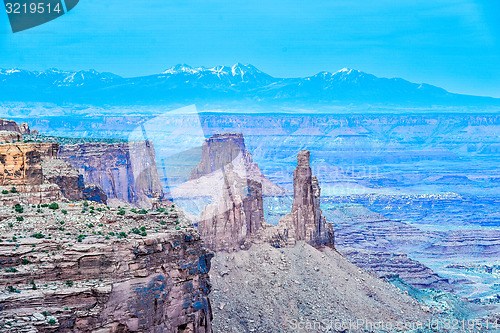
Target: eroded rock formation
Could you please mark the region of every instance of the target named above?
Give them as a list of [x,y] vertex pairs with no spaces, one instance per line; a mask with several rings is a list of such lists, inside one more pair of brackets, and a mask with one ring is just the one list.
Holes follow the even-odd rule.
[[284,193],[283,189],[276,185],[263,175],[258,165],[254,162],[251,154],[247,151],[244,140],[243,134],[239,133],[226,133],[224,134],[216,134],[205,140],[202,149],[202,156],[199,165],[191,171],[190,180],[195,180],[214,173],[221,170],[230,162],[233,166],[234,170],[241,178],[248,179],[252,179],[263,184],[263,195],[274,195]]
[[[11,205],[19,203],[39,204],[61,199],[63,197],[71,200],[96,199],[100,202],[106,203],[106,195],[94,185],[85,184],[81,175],[69,164],[57,158],[57,154],[59,147],[57,143],[23,143],[6,141],[0,145],[0,186],[4,192],[0,198],[0,204]],[[19,202],[15,201],[15,196],[10,195],[13,190],[22,194]],[[17,132],[11,132],[20,135]]]
[[19,133],[21,133],[21,131],[18,124],[15,121],[6,119],[0,118],[0,131],[11,131]]
[[291,213],[284,216],[279,222],[278,227],[281,236],[287,244],[292,245],[299,241],[304,241],[314,246],[322,246],[326,245],[333,246],[334,242],[334,233],[331,224],[327,223],[325,218],[320,208],[320,189],[318,180],[312,174],[309,162],[310,158],[310,151],[303,150],[298,154],[297,161],[297,167],[293,174],[294,198]]
[[[75,332],[114,333],[135,332],[152,333],[165,332],[169,333],[188,332],[210,333],[212,314],[208,296],[211,288],[208,275],[212,255],[204,249],[199,234],[181,212],[174,208],[142,214],[134,213],[129,210],[108,209],[103,205],[96,204],[91,211],[81,201],[72,203],[59,202],[59,209],[40,208],[25,205],[15,213],[10,207],[0,208],[0,230],[2,241],[0,245],[0,285],[0,332]],[[18,222],[21,215],[25,220]]]
[[243,179],[234,171],[231,162],[224,167],[224,183],[222,192],[222,196],[217,203],[207,205],[202,211],[198,227],[207,247],[215,251],[225,250],[226,251],[232,251],[249,247],[253,237],[254,239],[258,232],[265,224],[263,210],[262,184],[252,179]]
[[109,201],[125,202],[132,203],[145,208],[151,208],[163,195],[162,186],[159,178],[155,160],[155,152],[151,142],[118,143],[85,143],[70,145],[61,145],[59,152],[59,157],[68,162],[82,174],[85,182],[96,184],[103,189]]

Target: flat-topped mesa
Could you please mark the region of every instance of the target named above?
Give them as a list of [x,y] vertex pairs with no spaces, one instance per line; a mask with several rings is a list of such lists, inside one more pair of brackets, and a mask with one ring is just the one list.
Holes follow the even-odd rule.
[[205,140],[205,141],[202,147],[202,156],[199,165],[191,171],[190,180],[196,179],[221,169],[234,160],[240,155],[247,161],[252,162],[252,158],[246,150],[243,135],[240,133],[225,133],[223,134],[216,134]]
[[263,195],[274,195],[281,194],[285,191],[263,175],[258,165],[254,162],[251,154],[246,148],[243,134],[239,133],[225,133],[223,134],[214,134],[203,143],[202,150],[202,154],[200,162],[191,172],[190,179],[191,181],[208,176],[212,175],[217,172],[222,170],[228,163],[232,164],[236,173],[242,178],[247,179],[252,179],[258,182],[262,183],[263,191]]
[[252,179],[242,179],[233,169],[232,164],[226,164],[224,175],[224,183],[220,200],[216,203],[205,206],[201,214],[198,228],[205,242],[205,246],[214,251],[234,251],[248,248],[260,230],[265,224],[263,210],[262,184]]
[[291,213],[284,216],[279,222],[278,227],[281,239],[288,245],[293,245],[298,241],[304,241],[314,246],[334,246],[334,232],[331,224],[327,223],[325,218],[320,208],[320,197],[321,191],[318,180],[312,173],[309,162],[310,158],[310,151],[303,150],[298,154],[297,161],[297,167],[293,172],[294,180],[294,198]]

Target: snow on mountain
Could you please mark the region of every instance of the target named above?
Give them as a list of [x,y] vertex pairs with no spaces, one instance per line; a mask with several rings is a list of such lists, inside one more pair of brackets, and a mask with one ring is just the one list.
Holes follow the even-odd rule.
[[298,103],[312,105],[329,103],[346,104],[360,104],[373,103],[409,105],[464,105],[487,104],[500,105],[499,99],[452,94],[443,89],[431,85],[412,83],[400,78],[382,78],[350,68],[343,68],[335,72],[321,72],[305,78],[275,78],[248,64],[237,63],[232,66],[194,67],[184,64],[179,64],[155,75],[130,78],[123,78],[112,73],[98,72],[94,70],[66,71],[51,69],[41,72],[18,69],[0,69],[0,101],[49,101],[53,102],[68,101],[73,103],[120,104],[141,103],[166,104],[170,103],[211,102],[233,102],[252,101],[260,103]]

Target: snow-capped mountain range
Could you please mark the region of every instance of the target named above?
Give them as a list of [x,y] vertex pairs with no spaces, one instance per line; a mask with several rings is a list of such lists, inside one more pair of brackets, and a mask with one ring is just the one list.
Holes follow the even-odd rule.
[[0,101],[43,102],[123,105],[132,103],[141,104],[196,103],[249,103],[278,105],[282,103],[302,105],[349,104],[426,105],[487,105],[500,106],[500,99],[453,94],[432,85],[412,83],[400,78],[381,78],[357,70],[344,68],[334,73],[326,72],[303,78],[275,78],[250,65],[244,65],[239,63],[232,66],[200,67],[193,67],[183,64],[177,65],[155,75],[130,78],[124,78],[111,73],[88,70],[75,72],[52,69],[41,72],[16,69],[0,69]]

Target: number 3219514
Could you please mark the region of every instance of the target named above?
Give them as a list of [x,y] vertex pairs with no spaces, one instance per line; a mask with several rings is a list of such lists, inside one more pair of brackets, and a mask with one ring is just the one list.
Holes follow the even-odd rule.
[[5,3],[7,14],[25,14],[29,13],[33,14],[38,13],[38,14],[49,13],[54,13],[52,12],[60,13],[63,9],[60,8],[60,4],[58,2],[54,7],[49,3],[31,3],[27,4],[27,3],[22,4],[18,3]]

